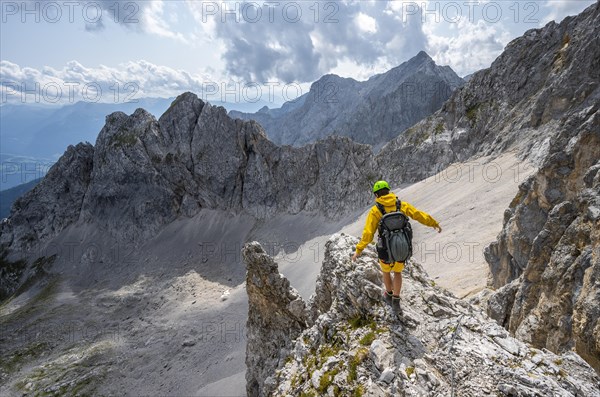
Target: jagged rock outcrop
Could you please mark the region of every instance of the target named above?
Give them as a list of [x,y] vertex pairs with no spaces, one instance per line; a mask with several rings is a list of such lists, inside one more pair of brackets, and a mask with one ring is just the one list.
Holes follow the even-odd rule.
[[278,111],[265,109],[253,114],[231,111],[230,116],[259,122],[265,129],[270,139],[279,144],[303,145],[331,135],[347,136],[357,142],[371,144],[377,149],[415,123],[439,109],[450,96],[453,91],[464,83],[449,66],[438,66],[425,52],[421,52],[410,60],[382,74],[376,75],[363,82],[330,74],[324,76],[312,85],[309,92],[297,100],[286,104]]
[[[453,395],[555,396],[596,395],[600,394],[600,378],[588,364],[572,351],[558,356],[544,349],[538,350],[510,336],[506,330],[487,317],[484,312],[436,286],[418,263],[410,262],[404,273],[404,285],[402,293],[403,314],[399,316],[381,299],[381,276],[373,247],[369,245],[357,262],[351,262],[350,256],[358,239],[337,233],[327,242],[325,257],[315,294],[311,299],[309,310],[313,313],[314,325],[306,327],[298,337],[286,341],[280,355],[270,359],[267,365],[270,374],[266,396],[312,395],[431,396]],[[262,290],[253,285],[248,291],[251,311],[256,316],[273,317],[268,307],[252,304],[263,299]],[[251,346],[262,334],[265,339],[274,332],[279,335],[281,330],[249,323],[249,330],[255,337],[248,340],[250,355],[259,347]],[[249,258],[248,269],[266,267],[273,278],[277,267],[272,262]],[[259,373],[265,369],[255,355],[246,358],[253,365],[248,372]],[[285,303],[295,296],[293,292],[279,291],[280,300]],[[284,310],[277,313],[288,318],[279,322],[292,321],[297,317]],[[279,288],[262,287],[269,294]],[[273,373],[273,363],[278,361],[278,369]],[[257,245],[251,245],[245,250],[255,250]],[[290,353],[286,346],[294,346]],[[269,349],[275,355],[276,349]]]
[[[600,299],[600,247],[598,231],[600,227],[600,186],[598,172],[600,165],[600,4],[596,3],[577,17],[567,18],[560,25],[551,24],[543,30],[529,32],[526,37],[541,37],[543,41],[556,47],[553,58],[543,57],[541,64],[549,70],[546,83],[541,78],[533,81],[544,88],[533,103],[529,116],[533,125],[555,124],[557,133],[545,144],[546,149],[540,158],[541,166],[538,172],[522,184],[517,195],[505,213],[503,230],[496,241],[486,248],[485,255],[490,267],[490,287],[497,289],[487,302],[488,313],[517,337],[540,347],[544,347],[556,352],[575,350],[600,372],[600,311],[597,306]],[[556,46],[561,36],[560,49]]]
[[277,265],[258,243],[254,242],[246,245],[243,251],[243,256],[247,266],[246,286],[249,299],[249,309],[247,325],[247,339],[246,362],[248,370],[246,374],[247,396],[261,396],[271,394],[274,383],[273,372],[282,364],[281,357],[286,357],[292,347],[291,342],[309,325],[310,317],[305,304],[298,292],[291,288],[288,280],[279,273]]
[[11,247],[21,251],[30,249],[41,240],[47,240],[55,236],[62,231],[65,227],[79,219],[81,210],[81,205],[90,183],[93,165],[94,147],[88,143],[81,143],[75,146],[69,146],[63,155],[50,169],[44,178],[30,191],[15,201],[12,208],[10,217],[0,225],[0,248]]
[[10,261],[25,258],[34,261],[41,245],[47,243],[71,225],[92,225],[89,229],[134,247],[156,235],[168,224],[179,218],[192,217],[204,209],[213,209],[248,215],[256,219],[264,219],[277,214],[320,214],[330,219],[338,219],[367,204],[370,198],[369,187],[377,178],[373,170],[373,154],[369,146],[356,143],[345,137],[331,137],[303,147],[278,146],[268,140],[259,124],[230,118],[224,108],[205,103],[190,92],[179,96],[159,120],[143,109],[136,110],[131,116],[118,111],[108,116],[94,146],[85,143],[70,147],[41,183],[16,202],[7,221],[3,222],[0,237],[0,251]]
[[229,118],[224,109],[202,102],[195,94],[188,93],[180,95],[159,120],[141,108],[129,116],[119,112],[109,115],[94,147],[88,144],[69,148],[44,181],[18,201],[2,231],[2,247],[11,251],[27,250],[32,242],[40,242],[57,234],[66,226],[76,221],[92,223],[128,241],[150,237],[164,225],[181,216],[193,216],[202,208],[241,211],[260,217],[265,217],[278,213],[320,212],[334,218],[348,213],[349,209],[366,204],[369,198],[368,187],[374,179],[372,153],[368,146],[355,143],[347,138],[332,137],[301,148],[279,147],[268,140],[258,123]]
[[550,143],[549,152],[538,172],[521,185],[519,192],[506,212],[503,229],[497,240],[485,250],[491,273],[490,285],[498,289],[488,301],[488,313],[517,337],[539,347],[544,347],[556,352],[575,350],[600,372],[600,228],[600,130],[600,96],[596,96],[596,105],[577,115],[582,119],[574,123],[573,117],[569,119],[559,135]]
[[507,45],[503,53],[492,63],[491,67],[475,73],[463,87],[455,91],[439,111],[407,130],[385,146],[378,155],[378,165],[387,172],[385,177],[394,183],[417,181],[441,171],[453,162],[466,160],[478,155],[492,155],[515,149],[538,166],[546,155],[549,142],[565,128],[578,129],[586,120],[575,116],[568,122],[564,121],[597,103],[600,84],[600,4],[596,3],[577,16],[565,18],[560,24],[551,21],[544,28],[530,30]]

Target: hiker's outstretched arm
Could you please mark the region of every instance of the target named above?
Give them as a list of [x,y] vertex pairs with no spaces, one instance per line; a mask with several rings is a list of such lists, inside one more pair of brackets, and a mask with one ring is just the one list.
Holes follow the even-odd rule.
[[430,215],[424,212],[417,209],[409,203],[403,201],[401,209],[406,215],[424,225],[435,228],[439,228],[439,223]]
[[375,211],[372,207],[368,214],[366,222],[360,242],[356,245],[356,254],[359,255],[373,239],[379,220],[374,212],[379,210],[375,207]]

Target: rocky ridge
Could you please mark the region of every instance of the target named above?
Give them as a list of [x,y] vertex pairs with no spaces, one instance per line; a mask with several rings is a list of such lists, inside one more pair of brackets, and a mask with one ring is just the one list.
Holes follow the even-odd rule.
[[490,156],[509,150],[516,150],[521,158],[527,158],[539,166],[546,156],[549,143],[566,128],[577,131],[587,120],[579,115],[597,102],[600,79],[599,73],[600,67],[600,4],[596,2],[577,16],[565,18],[561,23],[551,22],[542,28],[529,30],[522,36],[511,41],[489,68],[476,72],[462,88],[456,90],[440,110],[410,128],[383,147],[378,156],[378,164],[386,170],[385,177],[394,181],[406,182],[417,181],[441,171],[454,162],[462,162],[479,155]]
[[539,347],[544,347],[556,352],[575,350],[600,372],[600,365],[600,251],[600,93],[595,93],[596,104],[579,113],[579,120],[567,119],[560,134],[550,142],[547,156],[538,172],[522,184],[517,195],[504,215],[504,226],[496,241],[486,248],[485,255],[491,271],[490,285],[497,290],[488,301],[488,313],[517,337]]
[[[559,356],[544,349],[536,349],[510,336],[506,330],[487,317],[481,309],[455,297],[435,285],[418,263],[411,262],[404,271],[403,314],[399,317],[381,299],[381,273],[377,266],[376,254],[370,245],[356,263],[350,262],[350,254],[358,239],[337,233],[327,243],[325,256],[315,293],[308,304],[304,303],[278,272],[276,263],[255,242],[245,246],[244,253],[248,271],[247,283],[250,306],[247,328],[252,337],[247,340],[247,391],[249,396],[329,395],[410,396],[472,395],[591,396],[600,394],[600,378],[588,364],[572,351]],[[289,323],[295,324],[293,332],[288,333]],[[258,341],[271,341],[259,347]]]
[[374,181],[372,151],[368,146],[355,143],[344,137],[331,137],[301,148],[281,147],[269,142],[258,123],[231,119],[223,108],[205,103],[190,92],[179,96],[158,120],[141,108],[129,116],[120,112],[110,114],[94,145],[83,143],[70,147],[39,184],[16,201],[7,220],[2,222],[0,234],[0,247],[8,261],[30,257],[35,261],[42,245],[47,244],[70,226],[93,224],[98,230],[119,240],[134,244],[154,236],[166,225],[179,218],[190,218],[205,209],[247,214],[257,219],[264,219],[276,214],[293,214],[306,213],[321,214],[330,219],[339,218],[368,203],[370,184]]
[[230,112],[230,116],[249,120],[255,120],[263,126],[269,138],[276,143],[298,146],[313,142],[331,135],[346,136],[357,142],[371,144],[377,149],[409,127],[440,108],[454,90],[465,83],[449,66],[438,66],[423,50],[410,60],[384,73],[373,76],[366,81],[359,82],[351,78],[343,78],[333,74],[326,75],[312,84],[309,92],[292,102],[287,103],[280,109],[264,109],[255,113]]

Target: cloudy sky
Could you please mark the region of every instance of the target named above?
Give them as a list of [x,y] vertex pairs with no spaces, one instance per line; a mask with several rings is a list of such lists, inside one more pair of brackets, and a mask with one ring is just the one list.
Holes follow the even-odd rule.
[[[310,84],[324,74],[331,73],[362,80],[398,65],[425,49],[438,64],[450,65],[461,77],[489,66],[508,42],[526,31],[580,12],[596,0],[490,1],[263,1],[185,1],[181,0],[119,1],[2,1],[2,16],[0,40],[0,82],[2,90],[2,103],[24,102],[29,103],[62,104],[79,100],[111,102],[147,97],[170,97],[185,91],[193,91],[211,101],[225,100],[229,102],[258,101],[270,103],[271,107],[307,91]],[[24,88],[30,92],[24,96],[17,93]]]

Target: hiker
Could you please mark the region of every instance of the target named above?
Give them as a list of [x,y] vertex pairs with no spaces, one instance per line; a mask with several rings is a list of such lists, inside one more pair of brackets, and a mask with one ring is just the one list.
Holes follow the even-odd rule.
[[[412,231],[405,215],[423,224],[434,228],[440,233],[442,229],[437,221],[430,215],[417,209],[405,201],[400,201],[394,193],[390,192],[389,184],[385,181],[379,181],[374,184],[373,189],[376,203],[369,211],[361,240],[357,245],[351,260],[355,261],[369,243],[373,240],[375,231],[379,229],[379,236],[377,247],[380,266],[383,272],[383,278],[385,289],[383,295],[385,300],[395,306],[400,306],[400,293],[402,285],[402,277],[401,273],[404,267],[404,263],[412,253]],[[400,255],[404,257],[402,261],[390,260],[389,245],[382,234],[389,235],[381,227],[381,220],[385,214],[396,213],[396,216],[406,219],[408,237],[404,247],[405,253]],[[393,281],[391,275],[392,270],[394,274]],[[398,215],[398,210],[404,215]]]

